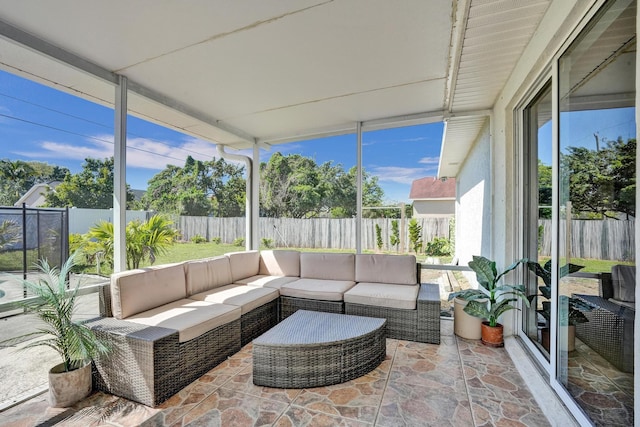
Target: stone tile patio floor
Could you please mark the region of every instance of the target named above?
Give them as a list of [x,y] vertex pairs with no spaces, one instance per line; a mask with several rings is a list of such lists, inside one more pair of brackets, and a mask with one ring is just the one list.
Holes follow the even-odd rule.
[[458,338],[453,333],[452,321],[442,321],[442,345],[435,345],[387,339],[387,359],[376,369],[367,375],[343,384],[309,389],[273,389],[254,386],[252,380],[251,344],[155,409],[102,393],[95,393],[72,408],[60,409],[47,408],[46,393],[0,413],[0,425],[6,426],[196,426],[427,426],[546,426],[550,424],[535,401],[505,350],[485,347],[481,343]]

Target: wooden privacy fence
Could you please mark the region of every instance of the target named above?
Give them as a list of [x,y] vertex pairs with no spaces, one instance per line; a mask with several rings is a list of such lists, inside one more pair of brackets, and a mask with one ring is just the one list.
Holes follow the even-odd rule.
[[[569,225],[570,231],[570,257],[575,258],[582,258],[627,261],[635,261],[635,220],[572,220]],[[551,220],[539,220],[540,255],[551,256],[552,231]],[[565,222],[560,227],[560,242],[565,242],[567,226]]]
[[[270,239],[275,247],[343,249],[356,249],[356,219],[352,218],[344,219],[332,219],[320,218],[306,219],[284,218],[259,218],[259,234],[261,238]],[[225,243],[232,243],[236,238],[245,238],[245,218],[229,218],[195,217],[181,216],[176,221],[177,227],[181,231],[183,240],[187,241],[197,235],[204,237],[208,240],[219,237]],[[377,250],[375,227],[376,223],[380,226],[383,243],[383,250],[396,250],[390,246],[390,238],[392,231],[392,219],[362,219],[362,249]],[[424,244],[431,241],[435,236],[449,238],[449,218],[417,218],[418,223],[422,228],[422,239]],[[402,251],[406,251],[409,244],[408,233],[408,219],[404,225],[404,238],[405,248],[398,248]],[[399,228],[402,221],[398,220]]]

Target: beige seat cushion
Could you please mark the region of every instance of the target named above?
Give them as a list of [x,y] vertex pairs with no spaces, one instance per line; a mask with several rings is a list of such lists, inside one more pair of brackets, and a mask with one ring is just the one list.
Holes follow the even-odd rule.
[[359,283],[345,293],[344,298],[345,303],[351,303],[402,309],[416,309],[416,303],[419,290],[419,285],[414,285],[398,286],[397,284],[365,283]]
[[252,310],[278,298],[279,294],[278,289],[255,287],[244,285],[228,285],[190,296],[190,298],[207,302],[224,304],[236,306],[241,308],[241,313],[245,314]]
[[242,279],[249,277],[254,276],[259,274],[260,254],[258,251],[252,250],[254,251],[248,251],[232,252],[224,255],[229,258],[232,278],[231,283],[237,282]]
[[240,307],[229,305],[212,303],[190,299],[182,299],[129,317],[124,320],[150,326],[156,326],[178,330],[180,342],[188,341],[215,328],[240,318],[241,314]]
[[396,255],[374,254],[357,254],[355,258],[355,282],[366,282],[407,285],[417,285],[417,263],[414,255]]
[[300,252],[289,250],[267,250],[260,252],[260,260],[259,275],[300,277]]
[[232,283],[232,279],[229,258],[224,256],[217,257],[199,260],[193,260],[185,263],[186,284],[187,290],[187,296],[202,292],[222,286],[228,285]]
[[280,289],[283,285],[300,279],[297,277],[288,277],[265,275],[257,275],[248,278],[242,279],[233,284],[239,284],[260,287],[264,287],[276,289]]
[[280,294],[286,296],[319,300],[334,301],[343,301],[343,297],[344,293],[355,285],[354,281],[331,280],[326,280],[302,278],[284,285],[280,288]]
[[300,278],[336,280],[339,281],[355,281],[355,254],[347,253],[322,253],[302,252],[300,255]]
[[186,298],[186,286],[184,268],[183,263],[170,264],[126,271],[112,274],[111,279],[112,310],[114,318],[121,319],[126,318],[141,312],[178,300]]

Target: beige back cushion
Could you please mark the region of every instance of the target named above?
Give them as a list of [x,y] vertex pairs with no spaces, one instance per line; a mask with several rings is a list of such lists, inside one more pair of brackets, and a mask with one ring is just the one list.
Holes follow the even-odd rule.
[[232,282],[231,272],[229,258],[225,256],[191,261],[185,263],[187,296],[189,296],[212,289],[233,283]]
[[314,253],[302,252],[300,255],[300,278],[321,279],[351,281],[355,281],[355,255],[348,253]]
[[407,285],[417,285],[417,265],[415,255],[395,255],[373,254],[357,254],[355,262],[355,278],[356,282],[368,282]]
[[255,251],[247,251],[235,252],[224,254],[229,258],[232,278],[232,282],[257,275],[259,271],[260,257],[260,252],[253,250]]
[[122,319],[136,314],[186,297],[186,287],[184,267],[184,263],[179,263],[126,271],[114,274],[111,277],[112,310],[115,318]]
[[300,277],[300,254],[298,251],[280,250],[268,250],[260,252],[260,261],[259,274],[263,275],[280,276],[285,276]]

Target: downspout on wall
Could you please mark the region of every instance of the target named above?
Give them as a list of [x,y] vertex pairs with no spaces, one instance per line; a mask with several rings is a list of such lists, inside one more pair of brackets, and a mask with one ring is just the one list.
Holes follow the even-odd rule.
[[253,228],[252,218],[254,214],[252,207],[252,200],[254,196],[252,189],[252,178],[253,172],[252,167],[253,163],[250,157],[243,155],[225,152],[224,145],[217,144],[216,146],[217,152],[220,156],[222,158],[245,163],[247,172],[246,185],[246,205],[245,216],[246,220],[245,225],[245,249],[248,251],[254,249],[258,249],[257,244],[254,248],[254,241],[253,237],[256,231]]

